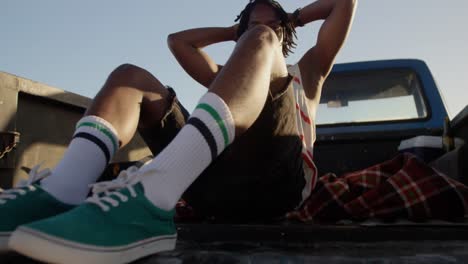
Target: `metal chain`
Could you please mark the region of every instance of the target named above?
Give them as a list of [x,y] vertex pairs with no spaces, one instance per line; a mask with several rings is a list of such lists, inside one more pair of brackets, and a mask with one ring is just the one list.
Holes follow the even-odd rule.
[[16,147],[17,143],[15,142],[6,147],[4,151],[0,151],[0,160],[3,159],[6,154],[10,152]]

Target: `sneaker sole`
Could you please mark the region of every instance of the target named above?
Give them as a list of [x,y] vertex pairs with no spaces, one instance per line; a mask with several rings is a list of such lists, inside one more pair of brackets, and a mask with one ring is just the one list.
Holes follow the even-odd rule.
[[55,263],[80,264],[84,263],[93,264],[102,264],[127,263],[159,252],[168,251],[175,249],[177,235],[160,236],[151,238],[125,246],[119,247],[96,247],[60,239],[40,232],[23,227],[19,227],[11,236],[9,243],[9,247],[19,253],[24,255],[44,262]]
[[4,252],[9,251],[8,244],[9,239],[11,234],[11,232],[0,232],[0,253]]

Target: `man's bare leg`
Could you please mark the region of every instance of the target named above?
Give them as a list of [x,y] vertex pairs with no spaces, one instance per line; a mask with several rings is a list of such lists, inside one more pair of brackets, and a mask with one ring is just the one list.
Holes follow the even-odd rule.
[[280,44],[275,33],[271,28],[262,25],[258,25],[247,32],[240,38],[233,53],[228,61],[210,87],[210,91],[220,96],[226,103],[229,107],[234,118],[236,126],[236,134],[239,135],[252,125],[259,115],[266,101],[271,84],[273,90],[283,87],[288,75],[287,69],[281,49],[277,48]]
[[201,98],[199,103],[184,127],[176,137],[152,162],[141,169],[141,173],[145,175],[142,182],[145,187],[145,193],[148,199],[162,209],[169,210],[174,207],[182,194],[212,161],[237,137],[250,127],[261,113],[268,96],[271,80],[284,74],[284,78],[279,78],[279,82],[287,80],[287,72],[283,61],[276,58],[283,58],[280,52],[278,57],[276,51],[279,45],[276,35],[271,29],[265,26],[257,26],[245,33],[238,43],[230,59],[210,87],[210,91]]
[[94,99],[92,104],[87,110],[85,115],[91,115],[98,116],[106,120],[112,124],[118,133],[122,146],[126,145],[133,137],[137,129],[138,125],[145,127],[157,122],[162,118],[168,106],[167,98],[169,93],[164,85],[148,71],[130,64],[124,64],[115,69],[111,74],[103,87]]
[[147,71],[132,65],[127,64],[119,67],[111,73],[105,84],[98,94],[82,119],[78,123],[72,140],[63,158],[53,170],[52,175],[42,181],[43,188],[60,201],[70,204],[77,204],[82,202],[86,197],[89,191],[88,185],[94,183],[99,177],[120,146],[127,144],[132,138],[136,131],[139,124],[143,126],[156,123],[161,119],[168,105],[167,97],[169,93],[163,85]]

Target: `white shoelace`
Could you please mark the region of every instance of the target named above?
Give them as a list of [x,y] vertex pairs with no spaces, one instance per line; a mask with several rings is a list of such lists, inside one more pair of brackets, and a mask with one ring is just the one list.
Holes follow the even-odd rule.
[[8,200],[12,200],[16,199],[18,195],[25,195],[29,191],[35,191],[37,188],[34,186],[32,184],[41,180],[45,178],[51,174],[51,170],[47,168],[43,170],[39,170],[42,164],[38,164],[32,168],[29,174],[29,179],[25,180],[19,182],[16,187],[8,190],[0,190],[0,204],[5,204]]
[[[101,208],[102,210],[106,212],[110,210],[110,206],[105,203],[106,202],[114,207],[119,206],[120,202],[127,202],[129,198],[125,195],[121,193],[122,190],[127,189],[129,190],[131,197],[136,197],[137,195],[134,189],[134,185],[140,181],[140,177],[138,173],[138,167],[132,166],[126,170],[121,172],[115,180],[105,182],[101,182],[90,185],[92,189],[92,196],[87,199],[86,202],[95,204]],[[120,201],[115,198],[117,197]]]

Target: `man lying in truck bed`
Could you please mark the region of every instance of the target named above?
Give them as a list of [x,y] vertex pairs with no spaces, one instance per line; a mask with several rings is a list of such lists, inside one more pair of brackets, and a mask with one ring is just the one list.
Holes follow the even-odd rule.
[[[410,106],[400,107],[399,111],[382,111],[383,116],[374,116],[378,113],[373,113],[373,119],[369,120],[369,113],[361,114],[361,119],[354,119],[350,122],[346,119],[346,115],[341,114],[339,120],[334,124],[330,124],[332,118],[322,119],[322,125],[317,130],[327,130],[329,132],[334,129],[339,129],[340,132],[335,131],[329,134],[318,131],[319,143],[315,152],[318,161],[317,164],[322,172],[333,171],[338,173],[350,171],[363,168],[386,160],[393,157],[397,150],[396,142],[411,136],[410,131],[416,135],[420,135],[414,132],[416,122],[429,130],[432,129],[431,135],[439,133],[427,123],[435,117],[445,116],[447,112],[437,111],[440,109],[435,109],[436,105],[424,105],[424,100],[420,99],[426,96],[431,97],[421,92],[418,87],[418,79],[428,79],[426,74],[419,75],[421,72],[415,75],[412,71],[402,70],[380,71],[383,66],[390,68],[409,68],[413,65],[422,63],[414,61],[390,61],[388,62],[364,63],[360,64],[342,65],[336,69],[339,73],[341,68],[354,68],[355,70],[352,75],[345,76],[344,81],[349,85],[337,86],[338,87],[349,87],[347,91],[343,90],[335,91],[332,86],[328,86],[322,97],[321,105],[327,105],[329,112],[342,110],[348,111],[366,107],[353,107],[355,102],[361,103],[366,102],[366,96],[369,95],[376,102],[383,102],[378,100],[386,100],[399,99],[405,103],[414,101],[416,105],[413,112],[412,110],[408,116],[397,116]],[[341,198],[350,199],[346,192],[346,184],[357,183],[352,189],[359,188],[361,192],[371,190],[375,187],[382,187],[377,182],[359,181],[359,177],[369,180],[379,179],[371,176],[381,173],[384,170],[376,170],[376,168],[372,168],[364,172],[349,174],[348,177],[342,177],[347,181],[331,177],[325,177],[320,180],[314,192],[314,196],[326,187],[330,190],[335,191],[326,193],[325,199],[319,200],[325,196],[311,197],[307,201],[314,201],[321,205],[328,203],[328,207],[319,206],[321,210],[311,211],[312,208],[317,208],[306,202],[302,210],[290,214],[291,217],[295,217],[305,221],[316,220],[324,220],[330,222],[343,218],[349,218],[353,215],[341,214],[334,214],[334,212],[344,213],[335,209],[342,209],[339,205],[344,202]],[[385,164],[379,165],[379,168],[391,168],[391,170],[406,169],[402,171],[407,171],[416,166],[427,168],[413,157],[404,156]],[[122,177],[112,183],[107,183],[96,185],[94,189],[97,193],[105,194],[105,191],[112,191],[122,187],[128,179],[128,174],[135,170],[131,168],[127,173],[121,174]],[[388,86],[383,87],[377,91],[366,88],[365,77],[370,75],[375,78],[367,78],[368,83],[372,80],[377,80],[381,81],[390,75],[394,76],[387,82]],[[209,230],[212,235],[208,236],[208,232],[203,233],[204,239],[220,240],[220,236],[224,235],[225,227],[222,231],[219,227],[210,226],[206,231]],[[288,235],[290,239],[297,239],[298,237],[293,238],[289,235],[294,232],[294,228],[288,230],[293,232],[286,232],[287,228],[280,227],[276,229],[273,226],[274,232],[282,233],[282,236]],[[417,202],[409,205],[424,206],[421,196],[412,196],[411,192],[408,192],[408,198],[416,198],[412,200]],[[301,236],[308,236],[310,240],[322,231],[314,229]],[[248,231],[251,237],[263,232],[253,225]],[[453,185],[457,187],[450,190],[440,190],[442,191],[455,193],[464,188],[454,181]],[[445,180],[443,176],[434,172],[432,179],[444,181],[448,183],[450,179]],[[385,138],[392,142],[383,142],[379,140],[383,134],[393,134]],[[448,212],[463,215],[464,210],[445,210]],[[396,207],[401,211],[410,211],[414,208],[410,206],[408,207]],[[102,200],[103,204],[107,206],[113,206],[112,200]],[[267,206],[275,207],[276,203],[273,200],[268,203],[262,203]],[[334,156],[331,158],[327,156],[327,149],[333,150]],[[377,197],[384,192],[373,190],[374,196],[369,198]],[[327,237],[334,231],[324,226],[322,229],[328,232]],[[353,83],[357,86],[359,85],[361,89],[352,89],[349,83]],[[119,201],[119,194],[115,194],[109,198]],[[343,79],[337,78],[333,78],[330,83],[343,81]],[[366,68],[377,70],[369,74],[365,73]],[[463,200],[454,200],[446,199],[445,202],[455,201],[456,202],[463,202]],[[400,127],[399,134],[395,135],[395,127]],[[439,214],[443,217],[451,217],[451,215],[443,213]],[[350,149],[354,149],[358,155],[352,155]],[[381,182],[384,182],[388,175],[383,175]],[[244,219],[251,217],[253,215],[243,215]],[[387,125],[391,119],[395,122],[390,122],[394,127]],[[350,98],[351,89],[356,91]],[[340,150],[346,150],[346,153],[340,154]],[[367,134],[366,137],[362,134],[364,129]],[[342,196],[336,196],[336,200],[334,196],[337,192]],[[393,237],[397,237],[386,234],[386,238]],[[76,258],[82,261],[84,256]],[[383,217],[377,213],[373,216]],[[427,112],[432,113],[429,119]],[[439,215],[433,215],[428,217],[438,217]],[[366,152],[371,152],[370,155],[365,155]],[[304,233],[305,228],[299,230]],[[349,123],[343,127],[343,123]],[[233,209],[231,213],[237,213]],[[187,238],[187,232],[183,235]],[[238,232],[244,235],[246,232]],[[308,238],[302,237],[303,241]],[[378,145],[380,149],[375,150]],[[361,205],[359,209],[365,208]],[[408,217],[406,214],[401,217]],[[440,96],[435,98],[440,100]],[[433,98],[428,98],[431,102]],[[425,175],[420,175],[424,179]],[[232,207],[227,207],[227,209],[232,209]],[[368,210],[366,213],[373,212]],[[408,128],[412,126],[413,130]],[[393,201],[389,198],[387,201]],[[384,218],[389,215],[383,215]],[[344,130],[348,130],[346,134]],[[213,238],[214,233],[216,237]]]

